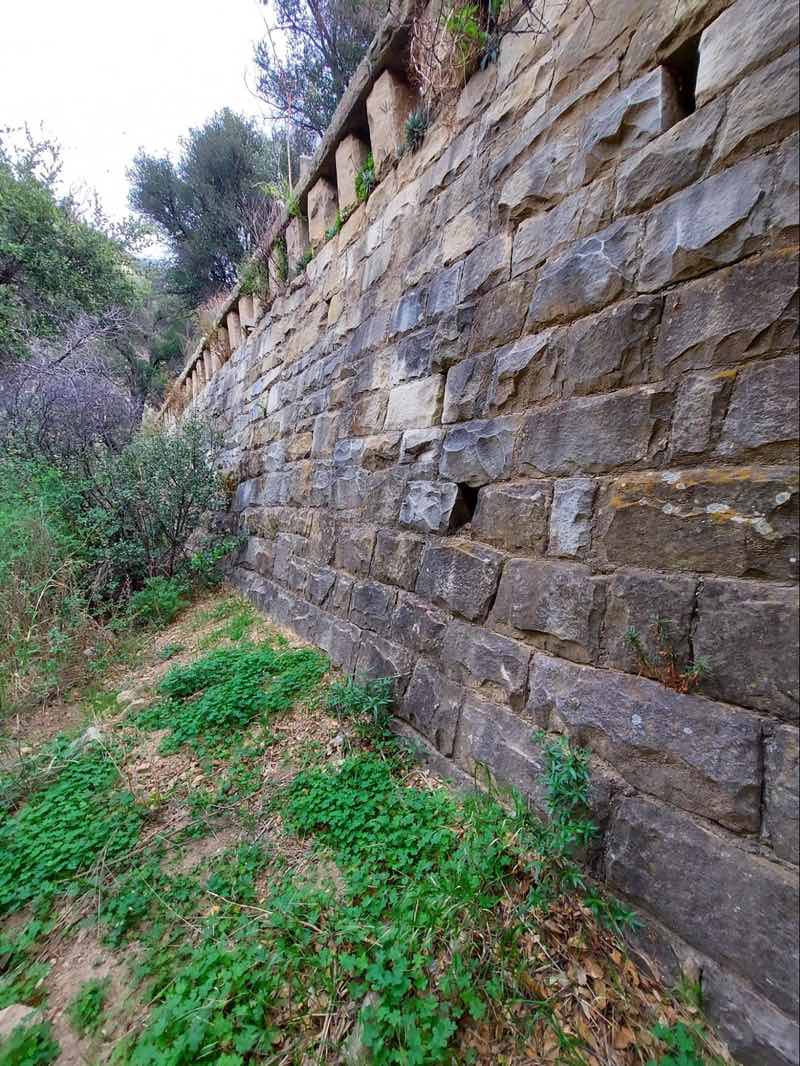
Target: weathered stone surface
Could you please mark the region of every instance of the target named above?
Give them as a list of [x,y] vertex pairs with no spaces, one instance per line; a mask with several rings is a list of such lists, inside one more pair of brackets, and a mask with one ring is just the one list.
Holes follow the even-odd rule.
[[696,98],[699,105],[739,81],[743,75],[794,45],[798,35],[798,13],[792,5],[787,6],[780,0],[739,0],[721,14],[703,31],[699,47],[699,63],[696,85]]
[[771,185],[768,157],[754,157],[695,184],[656,207],[648,216],[638,276],[638,286],[641,291],[652,292],[673,282],[708,272],[712,268],[726,265],[757,249],[768,228],[768,216],[763,204],[764,192]]
[[796,47],[771,63],[759,69],[736,85],[727,103],[726,119],[714,152],[714,164],[730,161],[746,153],[750,154],[759,147],[780,139],[797,128],[797,73],[800,54]]
[[323,612],[320,616],[316,639],[320,647],[326,651],[334,665],[340,667],[349,673],[355,668],[357,655],[362,633],[356,626],[328,615]]
[[719,445],[719,452],[726,457],[745,458],[768,451],[770,458],[781,457],[793,458],[797,452],[798,424],[798,397],[800,393],[800,370],[797,356],[789,356],[746,367],[738,373],[730,403],[722,428]]
[[559,480],[554,483],[549,528],[549,537],[547,553],[552,556],[580,559],[586,556],[591,547],[591,526],[594,500],[597,484],[589,478],[569,478]]
[[441,260],[444,266],[448,266],[467,255],[488,237],[489,221],[486,205],[478,201],[472,201],[445,227],[442,238]]
[[442,645],[441,662],[446,673],[462,684],[478,688],[492,699],[510,703],[512,707],[521,708],[524,702],[531,651],[520,643],[478,627],[454,620],[448,626]]
[[432,470],[437,470],[441,452],[441,447],[444,436],[444,430],[438,427],[419,430],[410,430],[403,433],[401,441],[400,464],[406,464],[429,465]]
[[498,209],[513,221],[523,217],[532,210],[559,201],[572,189],[571,176],[578,146],[576,138],[552,141],[536,151],[520,166],[516,169],[503,185],[498,202]]
[[640,221],[633,218],[619,221],[596,234],[579,241],[566,252],[545,266],[538,277],[528,310],[528,328],[536,328],[557,320],[568,320],[598,310],[622,296],[634,291],[634,278],[638,263],[637,250],[640,238]]
[[425,547],[415,591],[437,606],[444,607],[472,621],[480,621],[485,617],[497,588],[503,556],[494,550],[469,542],[462,541],[440,545],[432,544]]
[[463,360],[449,370],[446,381],[442,422],[447,424],[479,418],[485,413],[490,382],[494,365],[494,356],[490,354],[479,354]]
[[323,242],[326,230],[334,224],[338,207],[336,190],[331,182],[324,178],[319,178],[308,194],[308,215],[309,237],[312,247],[316,248]]
[[526,550],[536,554],[543,553],[547,538],[549,509],[553,486],[548,481],[530,481],[519,483],[510,483],[484,487],[479,491],[477,506],[472,522],[472,533],[478,540],[509,550]]
[[684,113],[679,103],[676,87],[670,73],[663,67],[659,67],[628,85],[624,90],[602,103],[588,118],[582,134],[579,160],[575,177],[577,184],[592,181],[609,162],[623,158],[668,129],[681,119]]
[[450,617],[424,600],[409,594],[400,592],[392,621],[391,634],[393,640],[414,651],[425,654],[431,654],[439,651]]
[[[404,294],[396,306],[389,323],[388,334],[390,338],[399,334],[407,333],[416,326],[424,315],[426,294],[424,290],[417,289]],[[407,376],[419,376],[414,373]]]
[[465,300],[494,287],[509,278],[512,246],[512,237],[502,232],[474,250],[464,261],[460,295],[461,301]]
[[380,176],[386,171],[393,161],[397,147],[402,142],[404,121],[413,109],[414,97],[407,85],[393,72],[387,69],[377,78],[367,99],[366,105],[370,132],[370,142],[377,172]]
[[639,210],[664,199],[702,177],[711,157],[715,142],[715,135],[725,113],[724,101],[715,101],[684,119],[625,161],[617,171],[615,213],[619,215]]
[[464,265],[461,261],[452,266],[438,272],[430,281],[427,309],[430,316],[436,316],[452,309],[459,302],[458,297]]
[[413,661],[409,652],[392,642],[370,633],[362,633],[355,669],[356,676],[368,680],[387,677],[392,678],[396,698],[400,698],[406,689],[413,666]]
[[693,636],[694,655],[707,658],[709,665],[708,677],[703,681],[703,692],[713,697],[764,711],[790,721],[797,721],[800,696],[796,653],[798,645],[798,589],[758,582],[717,579],[705,579],[699,591],[696,624]]
[[610,578],[607,588],[601,662],[618,670],[647,674],[647,669],[625,634],[635,629],[648,662],[657,666],[663,662],[661,654],[665,649],[659,641],[656,623],[664,630],[669,644],[682,664],[692,659],[691,636],[697,582],[696,578],[677,575],[664,576],[651,570],[620,570]]
[[8,1039],[17,1027],[28,1027],[40,1023],[42,1019],[42,1012],[35,1007],[25,1004],[13,1003],[0,1009],[0,1039],[4,1041]]
[[632,797],[621,800],[613,815],[606,852],[606,873],[611,887],[648,910],[691,945],[745,979],[780,1008],[796,1013],[798,969],[796,926],[797,902],[797,876],[776,864],[747,853],[724,837],[713,835],[686,817],[646,800]]
[[646,382],[649,378],[649,366],[658,333],[662,310],[662,297],[646,297],[626,301],[577,322],[567,330],[562,339],[558,371],[562,395],[587,395]]
[[673,419],[669,452],[671,461],[686,459],[697,461],[696,457],[707,451],[718,436],[728,399],[734,384],[734,372],[724,370],[702,375],[684,375],[678,388]]
[[514,239],[511,276],[515,277],[560,254],[568,244],[580,237],[586,236],[610,224],[612,211],[612,182],[609,177],[594,181],[591,186],[577,191],[549,210],[524,220],[517,229]]
[[272,541],[258,536],[250,536],[243,552],[239,559],[239,564],[247,568],[251,568],[263,576],[269,576],[272,572],[274,545]]
[[400,512],[400,524],[424,532],[444,533],[461,524],[466,517],[464,496],[458,485],[451,481],[409,481]]
[[368,527],[362,527],[344,526],[338,530],[336,540],[335,564],[338,569],[343,569],[356,576],[366,576],[369,572],[375,541],[375,529]]
[[514,446],[515,423],[509,418],[498,418],[490,420],[467,423],[450,430],[444,440],[440,468],[441,477],[460,483],[464,483],[476,487],[504,478],[510,472]]
[[370,581],[361,583],[356,582],[352,589],[350,603],[350,621],[361,628],[384,634],[388,632],[396,596],[395,590],[379,583]]
[[524,324],[530,295],[528,278],[520,277],[500,285],[480,298],[474,312],[468,350],[474,352],[488,350],[493,347],[507,343],[520,335]]
[[600,496],[597,544],[609,562],[648,568],[657,558],[659,567],[724,575],[786,579],[796,576],[798,551],[796,530],[798,493],[796,472],[779,468],[734,467],[721,469],[703,468],[657,474],[630,474],[613,481]]
[[389,394],[385,425],[386,430],[400,430],[416,428],[423,428],[433,425],[437,422],[441,412],[444,387],[444,380],[441,375],[434,375],[430,377],[401,384],[394,387]]
[[761,775],[760,758],[761,729],[757,716],[692,695],[680,694],[655,681],[569,663],[537,653],[533,662],[529,708],[550,729],[565,729],[575,743],[586,746],[615,768],[623,778],[643,791],[684,810],[704,816],[737,831],[757,832],[760,822]]
[[511,559],[505,566],[493,610],[493,619],[498,623],[509,626],[535,637],[544,646],[581,661],[590,661],[596,654],[603,607],[603,584],[591,576],[589,569],[583,565],[543,560]]
[[399,716],[411,725],[445,755],[451,755],[458,725],[459,715],[464,693],[460,687],[448,681],[444,677],[422,661],[418,661],[402,703],[398,710]]
[[491,379],[485,405],[485,413],[491,415],[526,409],[557,395],[556,381],[558,360],[560,355],[559,338],[553,331],[548,330],[529,337],[525,337],[497,351],[493,360]]
[[415,584],[424,543],[423,538],[386,529],[378,530],[372,565],[372,574],[377,580],[406,589],[412,590]]
[[[656,354],[657,364],[664,374],[676,374],[688,369],[705,369],[728,366],[771,352],[791,347],[797,341],[798,319],[797,302],[798,280],[794,251],[751,259],[696,281],[666,295]],[[758,293],[758,300],[752,298],[752,293]]]
[[287,255],[290,266],[294,268],[304,254],[309,245],[309,232],[307,219],[300,217],[292,219],[287,228],[286,235]]
[[608,396],[597,396],[556,403],[535,411],[522,423],[515,464],[532,473],[569,475],[575,473],[599,473],[640,462],[656,451],[666,437],[666,428],[660,410],[660,394],[652,389],[623,390]]
[[800,746],[797,726],[777,726],[767,738],[765,752],[765,830],[775,852],[781,858],[796,865],[800,862]]
[[323,605],[336,581],[336,571],[329,567],[313,567],[309,569],[306,594],[311,602],[316,605]]
[[546,797],[544,752],[534,736],[534,727],[502,707],[473,697],[467,697],[462,706],[458,733],[453,753],[454,760],[464,771],[481,781],[488,768],[494,777],[505,785],[517,788],[540,812],[544,812]]

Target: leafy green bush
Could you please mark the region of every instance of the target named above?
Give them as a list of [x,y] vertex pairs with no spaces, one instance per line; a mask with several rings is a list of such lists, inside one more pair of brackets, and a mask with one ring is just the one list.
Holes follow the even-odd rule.
[[358,202],[361,203],[366,202],[377,183],[374,159],[371,152],[357,173],[355,179],[355,189]]
[[78,993],[68,1007],[68,1016],[72,1027],[79,1036],[95,1034],[100,1028],[110,983],[108,979],[100,980],[94,979],[83,983]]
[[167,625],[173,621],[188,602],[185,596],[187,589],[183,582],[175,578],[159,577],[148,578],[142,589],[136,592],[130,597],[129,610],[132,617],[140,624],[150,624]]
[[677,1023],[671,1026],[660,1025],[655,1027],[654,1034],[668,1049],[668,1053],[656,1059],[650,1059],[647,1066],[712,1066],[716,1063],[721,1063],[721,1059],[708,1057],[703,1053],[702,1044],[698,1036],[683,1023]]
[[20,1026],[14,1029],[10,1036],[0,1043],[0,1066],[47,1066],[59,1057],[61,1050],[60,1045],[54,1040],[50,1023],[46,1022],[28,1026]]

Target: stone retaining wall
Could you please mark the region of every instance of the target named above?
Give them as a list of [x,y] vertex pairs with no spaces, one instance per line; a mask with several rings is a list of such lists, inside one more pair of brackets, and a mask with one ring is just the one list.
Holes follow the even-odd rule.
[[[418,152],[394,155],[413,98],[399,60],[408,25],[386,28],[299,189],[310,230],[294,219],[287,235],[292,263],[311,241],[317,252],[303,273],[258,299],[233,295],[220,329],[190,362],[169,404],[210,413],[227,436],[226,467],[237,476],[232,521],[249,536],[235,579],[271,616],[323,648],[348,672],[396,676],[398,715],[441,773],[470,775],[480,763],[540,804],[542,759],[534,730],[562,731],[593,750],[594,805],[602,836],[593,871],[646,918],[645,945],[673,976],[680,965],[702,974],[707,1006],[743,1064],[798,1063],[797,292],[797,5],[771,0],[604,1],[553,18],[551,37],[507,37],[497,63],[472,77],[457,102],[434,122]],[[644,676],[625,632],[635,626],[651,659],[659,658],[651,623],[669,617],[682,662],[707,657],[710,672],[697,691],[683,694]],[[332,240],[323,237],[370,148],[381,182]]]

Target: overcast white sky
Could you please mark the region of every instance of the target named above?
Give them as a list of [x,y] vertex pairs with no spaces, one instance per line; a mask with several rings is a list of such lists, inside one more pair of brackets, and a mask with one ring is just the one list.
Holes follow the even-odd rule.
[[255,0],[136,0],[131,4],[104,0],[5,0],[0,31],[0,127],[29,123],[36,133],[43,122],[46,133],[61,142],[64,150],[64,177],[67,185],[84,184],[97,190],[108,213],[116,218],[127,213],[126,169],[139,146],[151,153],[178,152],[178,138],[224,105],[246,114],[265,115],[264,107],[246,89],[244,75],[253,86],[252,44],[264,35],[264,8]]

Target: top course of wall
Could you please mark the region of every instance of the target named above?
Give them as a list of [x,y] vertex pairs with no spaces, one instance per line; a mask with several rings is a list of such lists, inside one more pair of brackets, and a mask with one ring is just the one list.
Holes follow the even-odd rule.
[[[771,0],[599,0],[546,6],[547,34],[513,34],[436,116],[417,150],[397,155],[407,113],[418,105],[407,50],[416,28],[410,9],[384,24],[297,190],[302,218],[281,217],[275,229],[268,290],[231,296],[222,318],[182,373],[166,409],[209,415],[226,437],[225,465],[236,487],[228,520],[247,537],[234,578],[272,617],[323,648],[348,672],[395,676],[398,716],[438,770],[455,778],[485,766],[541,807],[543,757],[535,729],[564,733],[592,750],[595,818],[602,831],[590,860],[594,876],[635,905],[646,921],[645,943],[669,973],[701,974],[707,1009],[747,1066],[785,1066],[798,1063],[797,290],[797,5]],[[678,672],[707,660],[706,677],[667,683],[655,622],[667,618]],[[371,150],[380,181],[340,227],[335,217],[353,202],[355,172]],[[278,238],[285,233],[290,272],[282,279]]]

